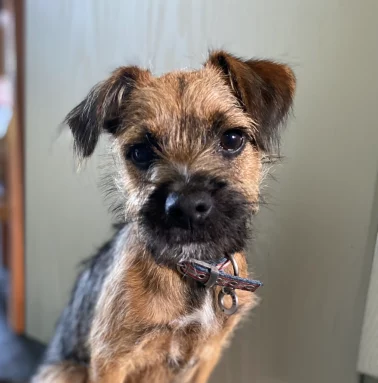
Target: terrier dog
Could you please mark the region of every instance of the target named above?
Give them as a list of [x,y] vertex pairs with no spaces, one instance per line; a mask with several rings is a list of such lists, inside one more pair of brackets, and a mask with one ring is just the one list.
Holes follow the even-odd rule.
[[32,383],[118,383],[207,382],[235,326],[256,301],[254,291],[261,283],[249,280],[245,252],[251,219],[259,208],[260,185],[264,172],[264,162],[277,148],[280,130],[291,108],[295,89],[295,77],[289,66],[266,60],[243,60],[223,51],[214,51],[200,70],[174,72],[154,78],[149,71],[134,66],[117,68],[109,79],[96,85],[84,100],[68,114],[66,121],[72,131],[76,153],[83,159],[92,155],[101,133],[110,133],[115,161],[113,183],[119,194],[118,208],[122,211],[123,221],[113,238],[85,263],[74,288],[71,299],[62,314],[42,364]]

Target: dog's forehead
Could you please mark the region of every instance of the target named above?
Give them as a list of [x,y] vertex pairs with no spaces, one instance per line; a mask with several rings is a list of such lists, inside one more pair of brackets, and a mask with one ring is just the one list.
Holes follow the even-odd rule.
[[180,70],[167,73],[159,77],[153,77],[151,84],[154,89],[159,92],[169,93],[177,99],[182,105],[186,103],[194,107],[199,105],[195,105],[201,98],[206,100],[207,96],[210,94],[213,96],[218,93],[218,97],[222,96],[226,97],[230,95],[229,89],[218,71],[213,69],[205,68],[200,70]]
[[148,84],[138,87],[134,94],[131,106],[131,113],[136,113],[139,119],[138,124],[143,124],[156,136],[165,135],[175,129],[186,128],[192,118],[204,122],[199,126],[204,129],[209,129],[213,121],[220,116],[234,125],[243,126],[251,122],[238,105],[236,98],[218,71],[211,68],[204,68],[196,71],[177,71],[168,73],[160,77],[152,77]]

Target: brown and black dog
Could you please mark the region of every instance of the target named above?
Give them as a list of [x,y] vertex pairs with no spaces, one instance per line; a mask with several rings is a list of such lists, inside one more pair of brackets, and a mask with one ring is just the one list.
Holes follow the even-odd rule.
[[[73,133],[76,152],[83,159],[93,153],[101,133],[110,133],[115,164],[111,175],[113,188],[118,192],[117,210],[123,219],[114,237],[86,262],[78,278],[69,303],[62,314],[42,365],[32,383],[140,383],[207,382],[235,326],[256,301],[253,289],[227,290],[219,286],[220,281],[205,284],[200,281],[207,273],[196,280],[178,271],[177,264],[188,268],[193,260],[217,268],[222,259],[230,257],[236,261],[240,278],[248,278],[245,250],[252,217],[260,204],[260,186],[264,173],[264,161],[277,151],[280,130],[291,107],[295,89],[295,76],[288,66],[265,60],[243,60],[223,51],[214,51],[200,70],[172,72],[156,78],[149,71],[135,67],[120,67],[108,79],[96,85],[82,102],[67,116],[66,121]],[[223,275],[232,275],[235,271],[231,264],[222,265]],[[227,308],[236,306],[235,295],[238,299],[238,310],[232,315],[227,315]],[[222,304],[217,297],[220,293],[226,295]]]

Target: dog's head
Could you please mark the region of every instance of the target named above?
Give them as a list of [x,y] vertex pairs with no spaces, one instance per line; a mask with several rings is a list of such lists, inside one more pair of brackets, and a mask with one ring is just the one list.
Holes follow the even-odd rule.
[[279,137],[279,130],[291,106],[295,88],[295,77],[288,66],[265,60],[242,60],[222,51],[212,53],[202,69],[195,71],[178,71],[154,78],[149,71],[134,67],[122,67],[116,70],[109,79],[95,86],[88,95],[66,118],[74,137],[76,152],[82,157],[89,157],[93,152],[101,132],[110,133],[114,138],[114,149],[117,160],[117,175],[114,180],[121,195],[126,196],[122,203],[123,217],[136,221],[144,241],[157,259],[164,262],[175,261],[190,256],[204,259],[219,258],[243,249],[247,238],[249,217],[257,210],[259,199],[259,187],[262,176],[262,158],[276,149]]

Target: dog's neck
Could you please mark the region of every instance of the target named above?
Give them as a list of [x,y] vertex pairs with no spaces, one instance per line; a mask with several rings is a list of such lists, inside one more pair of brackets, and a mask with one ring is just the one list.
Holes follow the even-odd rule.
[[[184,276],[187,281],[195,281],[206,288],[210,288],[217,285],[224,288],[237,289],[253,292],[263,284],[260,281],[248,279],[248,270],[246,259],[245,252],[239,252],[227,255],[221,254],[217,257],[209,251],[208,246],[197,244],[192,244],[168,250],[163,254],[157,254],[152,251],[146,251],[145,243],[143,241],[143,236],[138,235],[139,231],[137,225],[130,225],[127,231],[128,240],[134,242],[136,238],[137,243],[133,244],[129,242],[129,246],[137,246],[143,251],[142,256],[146,256],[152,260],[158,267],[167,267]],[[136,235],[130,235],[130,230]]]

